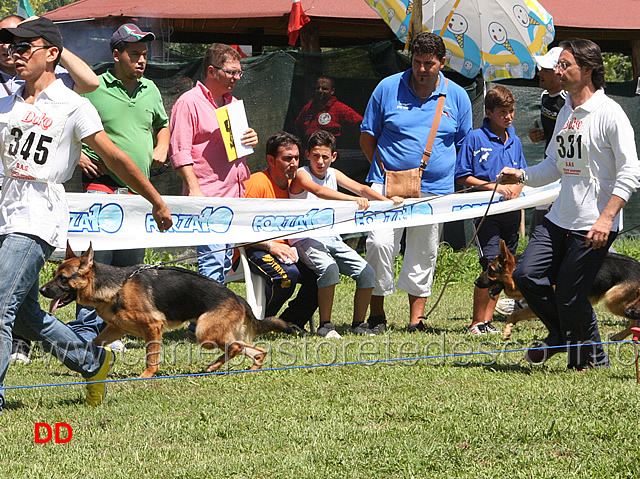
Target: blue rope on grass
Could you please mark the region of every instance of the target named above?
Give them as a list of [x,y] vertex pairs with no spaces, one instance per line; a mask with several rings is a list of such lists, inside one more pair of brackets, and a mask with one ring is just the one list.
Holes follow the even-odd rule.
[[[11,390],[37,388],[61,386],[69,386],[104,383],[113,383],[152,380],[186,378],[247,373],[294,370],[339,366],[347,366],[364,364],[371,365],[379,363],[386,363],[427,359],[442,359],[467,356],[519,352],[530,350],[552,349],[585,346],[582,344],[573,344],[575,345],[543,346],[533,348],[529,347],[507,350],[483,351],[464,353],[455,353],[440,355],[411,357],[407,358],[400,358],[378,359],[370,361],[356,361],[336,363],[290,366],[252,370],[220,371],[208,373],[198,373],[162,376],[156,376],[149,378],[134,378],[114,379],[99,381],[87,381],[18,386],[2,387],[0,390]],[[624,340],[620,341],[612,341],[596,343],[588,343],[589,346],[594,345],[619,344],[628,343],[633,344],[633,340]]]

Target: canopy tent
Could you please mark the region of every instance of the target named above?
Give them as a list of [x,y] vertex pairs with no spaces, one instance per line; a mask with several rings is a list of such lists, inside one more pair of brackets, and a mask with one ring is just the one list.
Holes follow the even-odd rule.
[[[45,15],[55,22],[84,20],[111,27],[129,18],[136,18],[142,28],[155,27],[157,32],[172,36],[170,40],[185,42],[191,41],[206,43],[214,41],[229,43],[276,45],[287,45],[287,26],[292,4],[291,0],[245,0],[241,2],[231,3],[218,0],[193,0],[186,2],[158,2],[154,0],[111,0],[80,0],[50,12]],[[366,44],[381,40],[393,38],[393,34],[375,12],[370,9],[362,0],[302,0],[303,11],[311,18],[310,27],[317,28],[323,46]]]

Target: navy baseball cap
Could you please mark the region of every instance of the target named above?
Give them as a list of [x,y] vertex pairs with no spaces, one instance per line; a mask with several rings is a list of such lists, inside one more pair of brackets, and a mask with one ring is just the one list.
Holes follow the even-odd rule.
[[121,25],[114,33],[110,41],[110,47],[112,51],[115,49],[116,45],[121,42],[134,43],[132,42],[152,41],[157,37],[151,32],[144,32],[136,25],[132,23]]
[[49,19],[45,17],[33,16],[19,23],[13,28],[5,28],[0,31],[0,43],[12,43],[14,36],[26,38],[42,38],[62,51],[63,47],[63,41],[62,36],[57,26]]

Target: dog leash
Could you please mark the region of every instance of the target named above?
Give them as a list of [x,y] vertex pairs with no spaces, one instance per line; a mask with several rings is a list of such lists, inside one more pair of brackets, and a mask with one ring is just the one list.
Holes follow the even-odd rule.
[[502,172],[497,178],[495,182],[489,182],[469,188],[467,189],[474,189],[488,184],[495,183],[493,189],[488,205],[475,230],[471,238],[465,247],[462,253],[448,274],[440,294],[431,308],[425,315],[418,317],[421,319],[427,320],[436,308],[441,300],[448,285],[452,275],[455,271],[464,257],[473,242],[476,238],[479,231],[484,221],[487,217],[499,184],[502,177]]

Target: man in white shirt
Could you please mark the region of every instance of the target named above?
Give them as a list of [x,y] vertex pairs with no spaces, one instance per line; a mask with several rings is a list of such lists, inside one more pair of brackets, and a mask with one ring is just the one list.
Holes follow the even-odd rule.
[[525,169],[503,168],[503,183],[523,181],[529,186],[541,186],[562,178],[560,194],[547,216],[535,229],[512,278],[531,307],[550,332],[544,343],[555,348],[530,349],[524,357],[530,362],[538,364],[557,352],[568,351],[568,367],[579,371],[591,367],[609,366],[609,360],[602,346],[596,316],[588,300],[587,294],[618,231],[620,211],[640,184],[640,165],[636,151],[633,128],[622,108],[604,94],[604,69],[600,48],[589,40],[577,39],[560,42],[562,49],[555,72],[559,76],[562,88],[568,92],[565,105],[559,113],[554,134],[546,151],[546,159],[539,164]]
[[31,17],[12,28],[0,30],[0,42],[11,42],[9,49],[18,75],[25,83],[14,95],[0,99],[0,150],[6,174],[0,201],[0,264],[4,264],[0,280],[0,413],[5,401],[2,386],[9,362],[13,330],[28,339],[41,341],[45,349],[60,358],[66,366],[88,379],[86,400],[91,406],[101,403],[106,391],[105,383],[94,383],[106,379],[113,357],[112,351],[88,343],[55,317],[41,310],[38,300],[39,272],[55,248],[65,246],[69,219],[63,183],[71,177],[80,156],[81,142],[85,142],[99,153],[109,168],[153,204],[153,216],[162,232],[172,226],[170,211],[158,193],[126,154],[115,147],[104,131],[96,110],[89,102],[64,86],[61,80],[56,80],[54,70],[63,49],[61,33],[50,20],[42,17]]
[[[79,93],[88,93],[94,91],[99,85],[99,78],[86,63],[67,49],[64,49],[60,57],[60,61],[67,69],[57,65],[55,70],[56,78],[62,79],[66,86]],[[9,54],[9,43],[0,43],[0,98],[11,95],[17,91],[25,82],[17,76],[13,59]],[[14,335],[12,347],[11,359],[19,361],[25,364],[29,363],[30,342],[24,338]],[[25,19],[17,15],[9,15],[0,20],[0,29],[7,28],[14,28]],[[0,162],[0,189],[4,178],[4,171]]]

